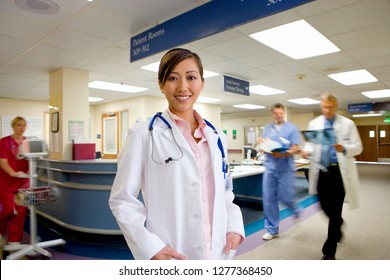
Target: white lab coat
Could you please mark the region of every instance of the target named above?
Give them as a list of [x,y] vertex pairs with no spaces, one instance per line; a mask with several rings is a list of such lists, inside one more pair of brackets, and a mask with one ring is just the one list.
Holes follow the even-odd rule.
[[[335,133],[337,143],[342,145],[346,148],[346,153],[337,153],[337,157],[346,195],[345,201],[349,203],[350,209],[354,209],[358,207],[358,197],[359,177],[355,160],[355,156],[359,155],[362,151],[362,144],[356,125],[349,119],[340,115],[336,114],[333,126]],[[319,167],[318,163],[320,162],[322,145],[309,143],[306,143],[303,150],[311,153],[312,155],[310,159],[309,182],[309,193],[313,194],[317,194],[317,185],[319,174]],[[307,129],[310,130],[324,129],[324,115],[321,115],[310,122]]]
[[[156,164],[151,157],[151,139],[148,127],[150,121],[135,124],[129,131],[126,143],[118,158],[118,169],[109,200],[110,207],[124,235],[130,249],[135,259],[149,259],[165,246],[169,246],[190,259],[204,259],[204,246],[202,226],[201,194],[199,173],[193,152],[182,134],[165,111],[162,116],[171,124],[176,139],[184,154],[183,158],[177,161],[172,161],[167,164]],[[210,150],[215,182],[215,195],[212,231],[212,252],[214,260],[224,258],[223,249],[226,243],[226,233],[235,232],[245,236],[241,211],[237,205],[233,204],[232,179],[227,175],[225,180],[222,170],[222,161],[221,152],[217,145],[218,135],[207,125],[205,133]],[[174,142],[168,128],[161,120],[157,119],[153,125],[154,141],[154,160],[163,161],[168,157],[177,158],[180,154],[178,148]],[[226,139],[221,132],[220,135],[226,153]],[[144,204],[137,199],[140,189],[143,195]]]

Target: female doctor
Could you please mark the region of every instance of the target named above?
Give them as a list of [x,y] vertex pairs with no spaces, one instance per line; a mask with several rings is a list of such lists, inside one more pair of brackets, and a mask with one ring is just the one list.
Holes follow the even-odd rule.
[[[154,259],[158,260],[171,259],[225,259],[232,256],[244,237],[244,231],[242,215],[239,207],[233,203],[232,180],[228,173],[225,156],[226,150],[226,139],[219,133],[192,108],[199,96],[204,84],[202,63],[198,55],[188,50],[176,48],[169,51],[161,59],[158,76],[158,83],[169,104],[168,109],[150,121],[137,123],[129,130],[125,145],[118,158],[118,169],[109,200],[110,207],[124,235],[130,249],[135,259]],[[141,189],[143,202],[137,198]]]

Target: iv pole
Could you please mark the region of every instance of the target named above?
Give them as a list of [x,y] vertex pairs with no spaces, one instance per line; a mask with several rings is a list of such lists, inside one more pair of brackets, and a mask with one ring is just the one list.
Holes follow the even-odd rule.
[[[4,247],[4,251],[15,251],[6,257],[7,260],[18,259],[26,255],[30,255],[35,252],[43,255],[48,258],[51,258],[51,253],[43,248],[45,248],[64,244],[66,243],[64,239],[59,239],[41,242],[37,242],[37,225],[36,206],[33,200],[30,204],[27,197],[27,202],[29,210],[30,220],[30,244],[6,245]],[[36,156],[32,155],[27,157],[29,164],[29,180],[30,186],[27,190],[34,194],[34,190],[36,187],[36,182],[38,175],[34,172],[36,172],[36,160],[42,156]]]

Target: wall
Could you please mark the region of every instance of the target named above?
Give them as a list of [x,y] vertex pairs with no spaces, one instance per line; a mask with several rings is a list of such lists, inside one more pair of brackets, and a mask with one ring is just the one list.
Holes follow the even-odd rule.
[[[12,99],[0,98],[0,117],[7,116],[14,116],[31,117],[42,118],[44,127],[43,130],[45,131],[44,136],[45,140],[48,140],[48,125],[46,115],[44,114],[48,114],[49,109],[48,108],[48,102],[40,101],[34,101],[20,100]],[[0,121],[0,132],[1,128],[2,123]]]
[[[270,112],[269,116],[249,117],[245,117],[231,118],[231,116],[226,115],[222,115],[222,129],[227,130],[228,146],[228,150],[242,150],[242,153],[232,152],[228,154],[230,164],[231,163],[239,163],[245,158],[243,148],[245,139],[244,130],[245,126],[253,126],[257,127],[258,136],[260,137],[262,133],[261,128],[265,125],[273,121],[272,117]],[[297,114],[293,114],[289,113],[289,121],[293,123],[297,126],[299,130],[306,130],[308,122],[314,118],[314,113]],[[237,135],[236,139],[233,139],[233,130],[237,130]]]
[[[90,138],[96,142],[97,150],[101,150],[101,143],[100,139],[96,139],[96,135],[101,133],[101,112],[120,111],[129,110],[129,125],[131,126],[138,118],[145,119],[145,116],[149,117],[153,116],[156,111],[162,111],[168,107],[165,98],[145,96],[99,105],[90,105]],[[225,115],[220,116],[220,107],[215,105],[201,104],[196,104],[195,109],[199,111],[201,115],[211,122],[217,129],[226,129],[228,133],[227,137],[229,149],[243,149],[244,139],[244,126],[262,126],[272,121],[271,115],[258,117],[246,117],[232,118]],[[0,116],[19,115],[29,117],[42,117],[44,121],[45,131],[48,131],[47,121],[44,114],[48,112],[48,102],[44,101],[34,101],[20,100],[0,98]],[[290,114],[290,121],[297,125],[298,129],[302,130],[306,129],[308,121],[317,116],[312,113],[305,114]],[[354,122],[359,126],[364,125],[383,125],[383,117],[373,117],[371,118],[353,118]],[[237,154],[229,154],[229,162],[241,162],[244,158],[243,153]],[[237,130],[237,139],[233,140],[232,133],[233,128]],[[341,114],[346,115],[343,111]]]
[[[227,135],[228,147],[229,150],[242,150],[242,153],[232,152],[228,152],[228,158],[230,163],[240,163],[244,158],[244,153],[243,148],[244,150],[245,133],[244,128],[247,126],[253,126],[260,127],[272,121],[271,115],[269,116],[249,117],[231,118],[227,118],[223,114],[221,123],[222,129],[227,131]],[[236,130],[236,139],[233,139],[233,130]]]

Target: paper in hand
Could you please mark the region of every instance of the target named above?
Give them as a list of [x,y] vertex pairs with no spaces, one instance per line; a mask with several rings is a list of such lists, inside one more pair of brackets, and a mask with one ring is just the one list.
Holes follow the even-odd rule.
[[267,138],[263,140],[263,142],[258,145],[258,149],[259,149],[267,153],[279,152],[283,152],[287,150],[284,147],[283,149],[283,145],[271,139]]

